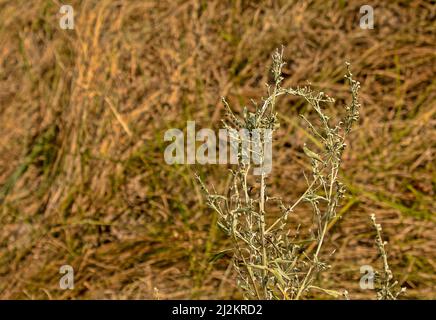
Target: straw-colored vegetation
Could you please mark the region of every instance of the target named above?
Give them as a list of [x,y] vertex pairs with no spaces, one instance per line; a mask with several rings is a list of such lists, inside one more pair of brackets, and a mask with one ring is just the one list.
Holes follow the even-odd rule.
[[[197,126],[218,128],[225,111],[220,97],[224,95],[231,106],[250,105],[250,98],[261,102],[262,86],[272,80],[269,70],[271,52],[282,44],[285,48],[282,88],[310,86],[335,98],[339,107],[349,101],[349,88],[343,77],[345,61],[350,61],[362,87],[360,92],[361,118],[350,133],[342,159],[342,181],[349,191],[328,226],[322,253],[336,252],[329,258],[330,270],[317,279],[317,287],[347,290],[351,298],[375,298],[375,291],[359,289],[360,265],[373,265],[375,270],[385,270],[374,242],[376,234],[367,217],[374,212],[382,226],[391,269],[400,286],[408,288],[406,298],[434,298],[435,269],[434,172],[436,91],[435,19],[435,6],[429,1],[374,1],[375,30],[359,29],[361,1],[204,1],[198,0],[176,1],[70,1],[75,11],[75,30],[59,29],[59,1],[0,1],[0,298],[154,298],[242,298],[228,249],[232,242],[217,227],[218,214],[208,209],[199,185],[192,177],[196,171],[220,192],[227,190],[231,180],[226,178],[226,166],[167,165],[164,160],[164,131],[170,128],[185,128],[187,120],[196,120]],[[302,99],[290,96],[279,98],[275,106],[281,126],[275,131],[272,178],[268,180],[269,192],[290,204],[308,188],[300,173],[312,170],[303,149],[304,143],[316,150],[304,120],[294,116],[303,113],[312,122],[315,116]],[[59,268],[68,263],[75,269],[75,290],[59,290]],[[310,207],[306,202],[289,216],[289,224],[311,225]],[[301,244],[308,255],[317,251],[315,242]],[[313,290],[304,298],[328,298],[324,292]],[[328,108],[330,118],[337,119],[342,109]]]

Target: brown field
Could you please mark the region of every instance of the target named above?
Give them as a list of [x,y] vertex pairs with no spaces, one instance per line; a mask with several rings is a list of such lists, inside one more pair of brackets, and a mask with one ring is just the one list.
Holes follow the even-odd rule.
[[[199,171],[207,183],[222,192],[228,183],[226,166],[167,165],[162,157],[165,149],[164,132],[170,128],[186,128],[186,120],[195,120],[198,127],[219,128],[224,113],[221,95],[240,108],[265,95],[265,84],[270,78],[271,53],[283,44],[286,59],[284,87],[310,84],[334,97],[340,106],[349,96],[343,77],[346,61],[351,62],[354,76],[361,82],[361,119],[349,138],[341,175],[349,191],[340,211],[341,218],[332,225],[322,256],[337,250],[329,259],[333,267],[318,281],[327,288],[348,289],[351,299],[374,298],[374,291],[359,289],[360,266],[368,264],[381,268],[368,215],[375,213],[383,226],[392,270],[402,286],[407,287],[407,299],[435,299],[435,213],[436,87],[436,6],[433,1],[213,1],[192,0],[130,1],[69,1],[75,10],[75,30],[62,30],[59,26],[59,2],[50,0],[0,0],[0,299],[233,299],[242,297],[235,284],[230,255],[212,262],[210,258],[231,245],[216,225],[216,215],[206,206],[192,173]],[[304,172],[306,164],[301,147],[308,135],[297,115],[309,111],[302,101],[285,97],[278,102],[281,124],[274,146],[270,192],[291,203],[305,188]],[[73,265],[75,272],[75,290],[60,290],[59,285],[59,267],[65,264]],[[369,3],[374,7],[375,29],[366,31],[359,27],[359,7]],[[310,223],[310,214],[301,209],[292,216],[295,223]]]

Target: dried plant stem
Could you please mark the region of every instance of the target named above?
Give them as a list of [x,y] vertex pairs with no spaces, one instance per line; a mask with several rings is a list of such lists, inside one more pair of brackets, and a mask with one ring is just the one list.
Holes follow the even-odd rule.
[[[265,268],[263,272],[264,281],[266,281],[267,275],[267,267],[268,263],[267,256],[265,241],[265,187],[266,189],[265,182],[265,175],[263,172],[261,175],[260,197],[259,207],[260,213],[260,227],[262,246],[262,264]],[[264,288],[265,292],[265,297],[267,294],[267,290],[266,285]]]
[[393,274],[389,266],[388,261],[387,254],[385,248],[387,242],[383,241],[382,234],[382,229],[381,225],[376,223],[376,218],[374,214],[371,215],[371,221],[376,231],[376,245],[377,247],[383,262],[383,273],[375,273],[379,281],[379,284],[377,288],[377,298],[380,300],[397,300],[398,296],[405,292],[406,288],[397,289],[398,281],[391,282],[393,279]]
[[[251,183],[250,175],[255,175],[254,170],[245,160],[247,155],[242,148],[238,149],[238,159],[242,160],[232,172],[233,182],[226,196],[210,193],[197,175],[197,178],[207,198],[207,204],[219,214],[218,226],[232,238],[234,253],[234,266],[238,276],[238,285],[248,299],[301,299],[312,289],[337,297],[342,296],[348,297],[346,293],[319,287],[313,284],[318,275],[330,267],[322,259],[322,248],[326,238],[329,224],[335,219],[340,200],[344,197],[345,189],[338,176],[343,152],[346,146],[345,140],[353,124],[358,121],[360,105],[358,101],[359,82],[353,79],[347,63],[347,78],[352,98],[350,104],[345,106],[345,116],[335,124],[331,124],[321,105],[334,103],[334,100],[322,92],[315,92],[310,87],[282,88],[283,51],[277,51],[272,55],[273,61],[272,71],[274,78],[273,88],[268,87],[268,96],[259,107],[256,103],[254,112],[250,112],[244,106],[243,118],[238,118],[224,99],[222,100],[227,111],[228,122],[223,120],[224,127],[230,131],[247,130],[250,137],[260,132],[257,148],[251,144],[249,151],[260,159],[260,168],[266,161],[264,147],[270,137],[264,132],[272,133],[279,127],[275,106],[278,97],[286,94],[303,98],[313,110],[319,121],[316,125],[305,117],[301,116],[316,140],[319,152],[314,151],[304,143],[303,150],[311,163],[312,175],[306,178],[308,186],[304,193],[291,205],[285,205],[280,198],[267,196],[267,181],[268,175],[263,169],[257,177],[255,185]],[[314,242],[313,237],[296,241],[299,231],[297,226],[296,235],[291,238],[288,217],[301,203],[308,203],[312,209],[314,224],[317,236]],[[280,216],[271,224],[267,225],[266,213],[267,201],[274,201],[279,204]],[[306,253],[300,243],[317,243],[314,254]],[[259,190],[256,196],[250,193],[252,187]],[[242,144],[246,138],[236,137],[238,143]]]
[[[302,201],[303,201],[305,197],[312,188],[317,180],[318,179],[314,179],[306,190],[303,194],[292,206],[288,208],[287,212],[292,212],[295,207]],[[283,215],[276,220],[266,231],[266,233],[268,233],[279,223],[280,223],[287,214],[286,212],[286,215]]]

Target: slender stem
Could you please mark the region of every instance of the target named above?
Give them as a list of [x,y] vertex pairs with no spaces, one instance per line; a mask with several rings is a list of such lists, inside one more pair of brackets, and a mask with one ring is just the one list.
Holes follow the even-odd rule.
[[329,207],[326,212],[325,216],[324,223],[319,239],[316,251],[313,258],[315,264],[310,267],[305,277],[301,286],[300,286],[296,296],[296,300],[298,300],[301,294],[304,290],[306,286],[307,281],[312,274],[312,272],[318,260],[318,256],[320,252],[326,233],[329,221],[331,210],[332,212],[333,208],[330,204],[332,202],[333,188],[334,182],[336,181],[338,170],[333,167],[331,172],[330,179],[329,193],[328,196]]
[[[288,210],[290,212],[292,212],[295,207],[300,203],[311,189],[317,180],[317,176],[312,182],[307,189],[303,194]],[[270,232],[284,217],[285,216],[282,216],[276,220],[266,231],[266,233]]]
[[248,204],[249,202],[249,197],[248,190],[247,179],[248,173],[250,169],[250,166],[249,163],[245,169],[243,176],[244,177],[243,182],[243,189],[245,196],[245,203]]
[[[261,181],[260,200],[259,204],[260,210],[260,228],[261,232],[262,252],[262,264],[265,268],[263,272],[264,281],[266,280],[268,272],[266,268],[268,264],[267,257],[265,239],[265,175],[263,172],[261,175]],[[264,286],[265,297],[266,299],[267,292],[267,288],[268,287]]]

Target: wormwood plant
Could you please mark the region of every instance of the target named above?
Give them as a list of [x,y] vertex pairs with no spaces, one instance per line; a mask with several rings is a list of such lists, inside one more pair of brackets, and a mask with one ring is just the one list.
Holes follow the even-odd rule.
[[396,300],[399,295],[403,294],[406,290],[404,287],[398,290],[398,281],[393,281],[393,275],[388,263],[387,252],[386,254],[385,246],[386,242],[382,238],[382,229],[381,225],[376,223],[376,218],[374,214],[371,214],[371,220],[373,225],[376,231],[376,245],[378,249],[380,255],[383,261],[383,271],[375,273],[375,280],[377,280],[377,284],[376,288],[377,292],[377,300]]
[[[307,183],[307,190],[292,204],[286,204],[279,198],[270,196],[267,191],[267,174],[263,172],[257,176],[253,176],[253,167],[245,159],[244,149],[238,148],[239,164],[231,171],[232,181],[230,189],[223,195],[208,190],[197,174],[197,179],[206,195],[207,205],[219,214],[218,226],[233,240],[234,266],[237,272],[238,285],[243,291],[246,299],[300,299],[314,289],[336,297],[347,297],[347,293],[321,288],[315,285],[318,275],[329,268],[321,254],[329,223],[336,217],[338,206],[345,193],[345,188],[338,178],[342,155],[346,146],[345,140],[353,125],[359,118],[360,105],[358,100],[359,82],[354,80],[348,62],[346,77],[351,95],[351,102],[344,107],[344,117],[335,124],[325,113],[322,106],[334,103],[334,99],[322,92],[317,92],[308,87],[282,88],[283,51],[276,50],[272,57],[272,71],[274,82],[272,86],[267,86],[268,96],[260,105],[254,103],[255,112],[249,112],[245,109],[242,117],[237,117],[223,97],[223,101],[227,112],[227,120],[223,120],[224,126],[231,132],[242,130],[259,134],[256,141],[262,145],[270,142],[271,136],[279,126],[278,118],[275,109],[277,98],[284,95],[291,95],[303,98],[317,115],[318,120],[310,122],[303,114],[301,117],[320,146],[319,150],[305,144],[303,150],[311,164],[311,176],[305,176]],[[299,239],[297,226],[295,235],[291,236],[291,229],[288,222],[288,218],[295,208],[304,202],[308,203],[312,211],[315,230],[313,238]],[[276,220],[267,224],[266,203],[277,206],[281,213]],[[252,148],[257,150],[261,167],[265,159],[264,148]],[[314,250],[309,253],[304,251],[303,243],[314,243]],[[243,137],[234,135],[241,146]],[[254,195],[250,192],[253,188],[259,192]],[[389,292],[382,292],[383,296],[390,295]]]

